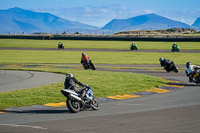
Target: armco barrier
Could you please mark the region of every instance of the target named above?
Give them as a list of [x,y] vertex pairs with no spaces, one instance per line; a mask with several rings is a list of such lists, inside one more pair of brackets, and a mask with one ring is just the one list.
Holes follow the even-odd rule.
[[74,36],[70,35],[0,35],[0,39],[6,38],[9,39],[30,39],[47,40],[102,40],[119,41],[158,41],[175,42],[180,42],[184,41],[191,42],[200,42],[200,37],[141,37],[137,36],[139,37],[116,36],[107,36],[101,35],[97,36],[89,35],[78,35]]

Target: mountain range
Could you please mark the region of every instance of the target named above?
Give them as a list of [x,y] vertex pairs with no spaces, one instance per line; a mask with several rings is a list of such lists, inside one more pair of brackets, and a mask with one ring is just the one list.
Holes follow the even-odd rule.
[[72,21],[58,17],[49,13],[42,13],[30,11],[15,7],[7,10],[0,10],[0,31],[17,32],[32,32],[30,33],[37,32],[53,32],[67,30],[96,30],[100,28],[97,28],[97,27],[81,23]]
[[142,15],[126,19],[114,19],[108,23],[103,27],[101,29],[97,27],[73,21],[56,16],[49,13],[44,13],[36,12],[15,7],[16,8],[11,8],[7,10],[0,10],[0,35],[1,33],[10,32],[21,32],[29,33],[40,32],[52,33],[63,31],[74,30],[72,31],[87,30],[109,30],[114,31],[137,30],[152,30],[159,29],[180,28],[192,28],[198,30],[200,30],[200,18],[197,18],[193,25],[189,25],[181,22],[172,20],[155,14],[150,14]]
[[199,28],[200,31],[200,17],[198,17],[195,22],[194,22],[192,26],[195,26]]
[[114,30],[119,31],[130,30],[150,30],[161,29],[178,28],[194,28],[196,29],[199,28],[194,26],[199,26],[200,28],[200,20],[195,22],[197,23],[196,24],[192,26],[181,22],[172,20],[165,17],[160,16],[155,14],[149,14],[145,15],[142,15],[126,19],[114,19],[107,24],[101,29],[106,30]]

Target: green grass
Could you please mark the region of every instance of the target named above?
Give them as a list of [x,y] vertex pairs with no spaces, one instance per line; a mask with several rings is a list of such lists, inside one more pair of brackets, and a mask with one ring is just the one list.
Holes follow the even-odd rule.
[[[63,74],[71,72],[80,81],[91,86],[93,88],[94,94],[96,98],[117,95],[124,94],[128,94],[136,92],[140,92],[146,90],[154,88],[158,86],[162,86],[166,83],[168,83],[169,82],[161,78],[155,77],[150,76],[142,74],[125,73],[119,72],[115,72],[93,71],[89,71],[74,69],[66,69],[44,68],[18,68],[18,70],[33,70],[49,72],[63,73]],[[16,107],[34,105],[38,105],[55,102],[63,102],[67,99],[60,93],[60,90],[64,88],[63,82],[39,87],[21,90],[0,93],[0,109],[4,109],[10,107]],[[0,68],[3,69],[9,69],[7,68]],[[17,69],[15,68],[9,68],[12,69]]]
[[[110,49],[129,49],[130,45],[133,42],[131,41],[97,41],[79,40],[61,40],[66,48],[91,48]],[[0,39],[0,47],[17,47],[36,48],[57,48],[57,45],[60,40],[40,40],[22,39]],[[174,42],[157,42],[139,41],[134,41],[138,44],[138,48],[141,49],[171,49],[171,47]],[[180,47],[180,49],[196,49],[200,50],[200,43],[198,42],[177,42],[177,43]]]
[[[60,73],[64,74],[70,72],[74,74],[79,80],[93,87],[96,98],[122,94],[126,94],[143,91],[149,89],[151,89],[155,87],[164,85],[167,81],[163,79],[155,77],[139,74],[128,73],[114,72],[92,71],[88,71],[75,69],[59,69],[48,67],[48,63],[55,65],[60,63],[65,64],[80,64],[81,52],[83,51],[54,51],[12,50],[0,50],[0,64],[7,64],[11,66],[8,68],[0,68],[1,69],[35,70],[39,71],[54,72]],[[159,64],[158,60],[160,57],[172,59],[176,64],[185,64],[185,62],[189,61],[196,64],[200,64],[200,61],[198,57],[200,57],[200,53],[153,53],[131,52],[87,52],[88,56],[92,58],[94,64]],[[55,102],[60,102],[65,101],[66,98],[59,92],[63,87],[63,82],[58,83],[34,88],[9,92],[0,93],[0,110],[9,107],[16,107]],[[114,49],[129,49],[131,42],[129,41],[90,41],[64,40],[62,41],[65,45],[65,48],[91,48]],[[57,48],[58,40],[37,40],[15,39],[0,39],[0,47],[22,47],[45,48]],[[136,42],[140,49],[170,49],[173,42]],[[192,42],[186,43],[181,41],[179,47],[182,49],[200,49],[200,44],[196,42]],[[38,67],[41,67],[40,64],[46,64],[45,68],[19,68],[14,64],[20,65],[24,64],[29,65],[38,65]]]
[[[147,52],[149,53],[137,52],[87,52],[88,56],[92,58],[94,64],[159,64],[159,63],[158,59],[161,57],[166,58],[172,60],[177,64],[184,64],[189,61],[194,64],[200,64],[200,61],[198,57],[200,57],[200,53],[155,53]],[[61,63],[80,63],[81,53],[81,51],[38,51],[8,50],[0,50],[0,64],[19,64],[32,63],[36,64],[45,63],[54,63],[52,64]]]

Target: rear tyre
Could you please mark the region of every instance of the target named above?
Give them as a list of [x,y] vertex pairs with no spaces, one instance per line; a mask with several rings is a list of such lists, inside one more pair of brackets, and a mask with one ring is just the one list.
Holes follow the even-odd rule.
[[85,65],[83,65],[83,68],[86,70],[89,68]]
[[80,110],[80,102],[74,100],[68,99],[67,99],[66,103],[68,108],[70,112],[75,113],[79,112]]

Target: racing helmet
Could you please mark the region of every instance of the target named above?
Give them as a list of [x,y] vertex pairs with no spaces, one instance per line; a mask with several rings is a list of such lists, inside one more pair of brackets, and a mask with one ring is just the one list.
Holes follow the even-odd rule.
[[159,61],[164,61],[164,58],[159,58]]
[[190,62],[189,62],[188,63],[187,61],[186,66],[188,69],[191,64]]
[[82,52],[82,56],[86,55],[84,54],[86,53]]
[[73,77],[73,74],[69,73],[68,74],[67,72],[66,77]]

